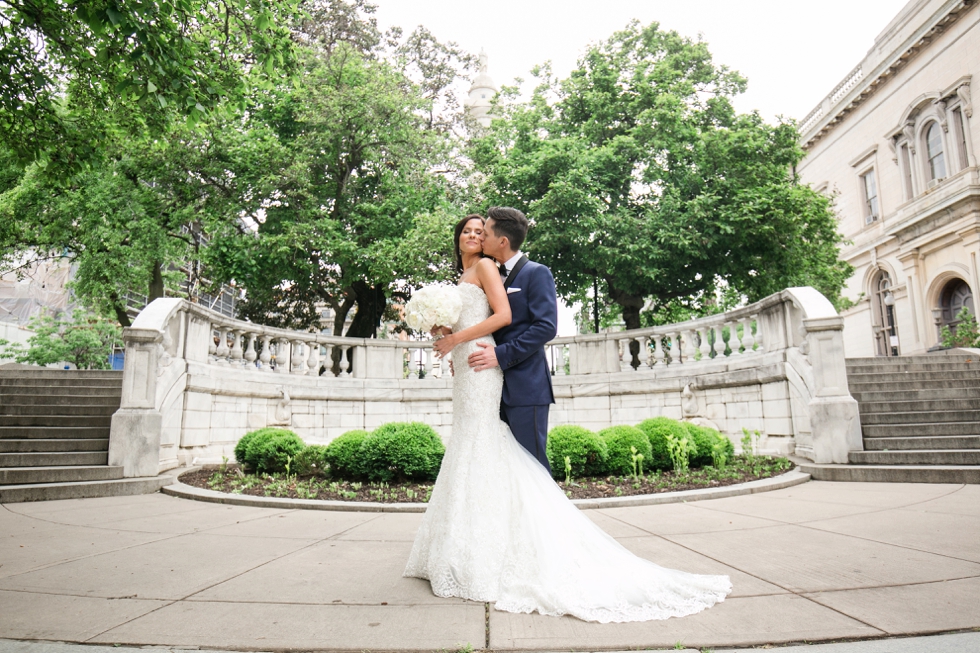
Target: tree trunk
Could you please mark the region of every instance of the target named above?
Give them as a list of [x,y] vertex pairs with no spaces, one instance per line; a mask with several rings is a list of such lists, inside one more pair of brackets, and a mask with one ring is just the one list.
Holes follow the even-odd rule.
[[111,304],[113,310],[121,327],[125,328],[130,327],[132,323],[127,313],[125,304],[119,300],[118,296],[114,293],[111,293],[109,297]]
[[[610,297],[621,307],[624,321],[627,330],[639,329],[641,327],[640,312],[644,304],[643,297],[627,293],[617,289],[609,282]],[[632,339],[629,346],[631,357],[631,366],[635,369],[639,367],[640,363],[639,353],[640,345],[638,341]]]
[[357,281],[351,284],[356,296],[357,311],[346,335],[350,337],[371,338],[375,337],[387,304],[386,285],[371,286],[363,281]]
[[150,303],[156,299],[164,297],[165,289],[164,280],[162,274],[162,263],[159,261],[154,261],[152,265],[152,274],[149,286],[148,303]]

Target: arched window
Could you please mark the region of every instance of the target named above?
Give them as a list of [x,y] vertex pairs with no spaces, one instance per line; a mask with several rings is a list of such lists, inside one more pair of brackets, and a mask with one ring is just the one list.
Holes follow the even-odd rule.
[[926,133],[926,147],[928,164],[929,180],[939,180],[946,177],[946,169],[943,146],[942,131],[938,123],[933,122],[929,127]]

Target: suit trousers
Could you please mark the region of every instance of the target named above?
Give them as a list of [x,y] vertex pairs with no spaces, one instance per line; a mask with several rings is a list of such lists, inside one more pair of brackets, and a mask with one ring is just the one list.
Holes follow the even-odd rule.
[[508,406],[501,403],[500,412],[501,419],[509,425],[517,441],[539,461],[550,473],[551,470],[546,451],[547,444],[548,416],[550,405],[522,406]]

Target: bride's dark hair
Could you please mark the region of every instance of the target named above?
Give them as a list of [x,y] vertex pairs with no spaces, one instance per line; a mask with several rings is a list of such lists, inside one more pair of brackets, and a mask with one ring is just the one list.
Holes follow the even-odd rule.
[[478,219],[485,224],[486,218],[478,214],[469,214],[460,220],[456,225],[454,229],[454,242],[455,268],[457,273],[461,274],[463,270],[462,255],[459,244],[460,238],[466,224],[471,220]]

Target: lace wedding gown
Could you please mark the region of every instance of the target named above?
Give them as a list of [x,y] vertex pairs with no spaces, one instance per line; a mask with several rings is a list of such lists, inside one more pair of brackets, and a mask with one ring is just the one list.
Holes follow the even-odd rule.
[[[541,464],[516,441],[507,425],[498,418],[503,376],[499,367],[475,373],[464,361],[476,348],[475,341],[458,345],[453,351],[454,367],[452,436],[405,571],[404,576],[428,579],[435,595],[495,603],[496,610],[559,616],[568,614],[587,621],[620,622],[662,619],[696,613],[723,600],[732,589],[728,576],[697,575],[664,568],[632,554],[603,531],[571,503]],[[464,307],[454,332],[478,323],[491,313],[483,289],[465,282],[460,284]],[[480,340],[494,344],[489,336]]]

